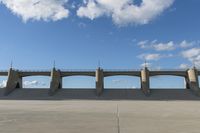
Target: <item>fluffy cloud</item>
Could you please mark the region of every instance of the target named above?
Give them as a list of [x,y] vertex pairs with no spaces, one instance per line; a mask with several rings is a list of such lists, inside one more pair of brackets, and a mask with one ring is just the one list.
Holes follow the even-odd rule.
[[167,58],[175,56],[172,54],[161,54],[155,53],[152,53],[148,54],[141,54],[137,57],[143,60],[150,61],[156,61],[162,58]]
[[[47,86],[46,83],[37,81],[35,80],[31,81],[25,81],[24,80],[23,85],[26,89],[26,87],[32,87],[30,88],[37,87],[42,87]],[[3,80],[0,84],[0,88],[2,88],[6,87],[7,80]]]
[[185,40],[183,40],[180,44],[181,49],[182,48],[186,48],[194,46],[196,44],[198,44],[198,41],[196,42],[197,41],[189,42]]
[[8,80],[3,80],[0,84],[0,88],[2,88],[6,87],[7,81]]
[[137,24],[146,24],[148,23],[162,13],[162,12],[173,4],[174,0],[142,0],[141,4],[139,6],[135,4],[133,0],[84,0],[84,5],[80,7],[77,11],[77,15],[80,17],[84,17],[88,18],[92,20],[99,17],[103,16],[103,15],[112,17],[113,22],[118,25]]
[[190,68],[191,67],[187,64],[180,64],[179,68],[184,69]]
[[188,50],[186,50],[181,53],[184,58],[188,59],[191,63],[196,63],[194,64],[198,67],[200,67],[200,48],[192,48]]
[[150,41],[147,40],[143,41],[138,42],[138,44],[137,44],[140,48],[144,49],[145,48],[153,49],[157,51],[170,51],[175,49],[175,45],[173,41],[165,42],[167,43],[159,42],[156,40]]
[[143,63],[139,66],[143,68],[146,67],[151,67],[153,65],[150,63]]
[[175,45],[174,45],[173,41],[171,41],[167,43],[163,43],[153,44],[152,47],[157,51],[167,51],[174,50],[175,49]]
[[23,21],[34,20],[44,20],[46,21],[51,20],[55,21],[68,17],[70,11],[63,6],[67,3],[67,0],[0,0],[1,4],[2,3],[15,14],[21,17],[22,17]]
[[149,41],[148,40],[144,40],[137,43],[137,45],[141,48],[148,48],[150,46],[148,45]]
[[32,87],[30,88],[35,87],[42,87],[46,86],[46,83],[37,81],[35,80],[31,81],[24,81],[23,84],[24,87],[27,88]]
[[200,42],[199,40],[193,41],[189,41],[185,40],[178,42],[172,41],[164,42],[160,42],[157,40],[150,41],[148,40],[144,40],[137,42],[137,44],[140,48],[145,49],[152,49],[156,51],[171,51],[176,49],[179,48],[183,49],[192,47],[196,46],[199,46]]
[[162,57],[161,56],[160,54],[142,54],[138,56],[140,59],[143,59],[148,61],[153,60],[158,60]]

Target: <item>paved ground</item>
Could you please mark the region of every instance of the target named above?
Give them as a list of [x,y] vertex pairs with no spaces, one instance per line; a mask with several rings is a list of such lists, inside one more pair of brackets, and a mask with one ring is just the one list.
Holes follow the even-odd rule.
[[70,133],[118,133],[118,129],[120,133],[200,133],[200,102],[196,100],[184,101],[185,100],[177,101],[152,101],[117,100],[113,101],[111,100],[107,101],[103,100],[98,101],[96,100],[30,100],[0,100],[0,133]]

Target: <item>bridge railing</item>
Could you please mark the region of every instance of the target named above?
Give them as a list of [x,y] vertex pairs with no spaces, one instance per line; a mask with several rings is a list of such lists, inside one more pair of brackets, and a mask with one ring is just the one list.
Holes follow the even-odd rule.
[[95,69],[58,69],[62,72],[95,72],[97,70]]
[[43,69],[39,70],[17,70],[20,72],[52,72],[50,71],[52,70],[48,69],[41,70]]
[[113,72],[130,72],[137,71],[141,71],[141,69],[103,69],[103,71],[108,72],[106,71]]
[[149,69],[149,71],[187,71],[187,69]]
[[[95,69],[57,69],[63,72],[94,72],[97,70]],[[103,71],[116,72],[128,72],[137,71],[141,71],[141,69],[103,69]],[[47,69],[35,70],[26,70],[12,69],[20,72],[51,72],[51,69]],[[147,70],[152,71],[186,71],[189,69],[154,69],[150,68]],[[8,72],[8,70],[0,70],[0,72]],[[200,71],[200,69],[197,69],[197,71]]]

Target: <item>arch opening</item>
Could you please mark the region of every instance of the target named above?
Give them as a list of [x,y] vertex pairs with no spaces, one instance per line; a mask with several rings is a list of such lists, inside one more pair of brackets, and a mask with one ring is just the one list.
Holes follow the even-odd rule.
[[63,77],[62,80],[62,88],[65,89],[95,89],[95,77],[87,76],[66,76],[68,77]]
[[24,89],[34,88],[39,89],[37,88],[48,89],[50,88],[50,80],[51,80],[49,76],[26,76],[28,77],[23,77],[22,80],[23,85],[22,83],[22,85]]
[[178,76],[162,75],[160,76],[154,76],[150,77],[150,88],[153,89],[186,89],[186,82],[184,77]]
[[7,87],[6,86],[8,76],[0,76],[0,89]]
[[104,89],[140,89],[141,85],[140,84],[140,78],[135,76],[110,76],[108,77],[104,77]]

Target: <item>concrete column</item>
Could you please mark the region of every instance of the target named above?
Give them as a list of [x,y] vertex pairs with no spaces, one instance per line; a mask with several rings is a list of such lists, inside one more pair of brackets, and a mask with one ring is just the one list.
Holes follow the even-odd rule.
[[190,89],[197,95],[200,96],[200,91],[198,77],[198,70],[197,72],[196,68],[191,68],[193,69],[189,69],[187,72],[187,76],[186,80],[188,85],[187,85],[189,88]]
[[185,87],[186,89],[190,89],[190,86],[188,76],[186,76],[184,81]]
[[104,88],[104,82],[103,69],[99,68],[96,70],[96,93],[99,97],[103,92]]
[[56,70],[54,67],[51,72],[51,79],[49,93],[50,96],[54,95],[58,90],[62,88],[62,79],[61,75],[60,70]]
[[22,76],[21,78],[17,70],[13,70],[11,67],[8,73],[8,78],[6,86],[4,91],[4,95],[8,95],[9,94],[13,91],[18,88],[22,88]]
[[141,89],[143,93],[147,96],[151,95],[150,94],[150,90],[149,77],[149,71],[145,66],[145,68],[141,70]]

